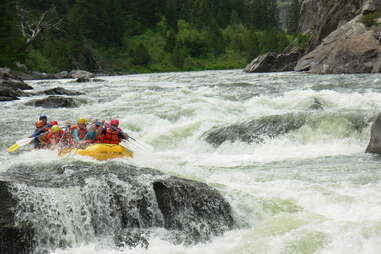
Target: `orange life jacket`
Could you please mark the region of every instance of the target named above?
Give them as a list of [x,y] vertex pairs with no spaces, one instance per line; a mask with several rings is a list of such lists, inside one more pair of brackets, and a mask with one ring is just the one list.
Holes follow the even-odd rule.
[[70,127],[70,133],[73,133],[74,129],[77,129],[78,133],[78,136],[80,140],[83,140],[85,137],[87,133],[88,132],[86,128],[84,129],[79,128],[77,125],[74,125]]
[[[49,130],[46,134],[41,137],[42,140],[41,141],[47,144],[58,143],[61,139],[65,131],[61,130],[57,133],[52,133],[51,129],[49,129]],[[54,140],[56,142],[51,142]]]
[[120,129],[116,130],[112,130],[111,128],[108,128],[107,127],[106,132],[101,139],[101,143],[112,144],[119,144],[121,141],[120,137],[119,139],[119,134],[121,131]]

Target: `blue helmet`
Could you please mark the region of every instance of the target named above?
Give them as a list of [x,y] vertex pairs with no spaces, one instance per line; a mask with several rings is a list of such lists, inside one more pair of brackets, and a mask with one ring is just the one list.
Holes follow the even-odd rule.
[[46,115],[42,115],[39,117],[39,121],[40,120],[46,119],[47,121],[47,116]]

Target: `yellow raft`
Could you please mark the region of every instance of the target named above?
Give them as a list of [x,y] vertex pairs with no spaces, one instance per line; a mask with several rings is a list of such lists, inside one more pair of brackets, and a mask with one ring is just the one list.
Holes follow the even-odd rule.
[[73,153],[84,156],[88,156],[93,158],[97,160],[106,160],[126,157],[133,158],[133,152],[126,148],[122,146],[114,144],[94,144],[82,149],[71,148],[67,149],[63,149],[58,152],[58,156],[62,157],[68,154],[69,153]]

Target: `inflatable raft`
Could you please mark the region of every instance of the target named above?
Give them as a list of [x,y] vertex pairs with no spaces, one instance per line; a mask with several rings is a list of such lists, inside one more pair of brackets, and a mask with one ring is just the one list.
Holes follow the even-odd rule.
[[126,148],[122,146],[113,144],[93,144],[83,149],[71,148],[67,149],[63,149],[58,152],[58,156],[63,157],[70,153],[72,153],[84,156],[88,156],[100,161],[105,160],[127,157],[132,158],[133,156],[133,152]]

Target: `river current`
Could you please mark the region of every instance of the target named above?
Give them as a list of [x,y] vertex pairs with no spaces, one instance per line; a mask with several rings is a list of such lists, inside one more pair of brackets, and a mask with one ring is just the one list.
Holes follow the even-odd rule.
[[[34,130],[34,123],[41,113],[61,123],[81,117],[109,120],[118,117],[122,128],[133,137],[154,147],[154,151],[136,151],[136,158],[124,161],[143,167],[151,167],[169,174],[204,182],[218,189],[232,206],[234,218],[241,227],[213,239],[209,242],[191,246],[176,245],[155,237],[151,239],[149,248],[117,249],[106,239],[98,239],[63,250],[54,250],[55,254],[78,254],[155,253],[220,254],[237,253],[248,254],[335,253],[340,254],[381,253],[381,157],[364,153],[370,134],[370,122],[381,110],[381,75],[314,75],[297,73],[246,74],[238,70],[151,74],[103,77],[104,82],[72,83],[67,80],[35,81],[28,82],[38,91],[59,86],[68,89],[84,92],[78,99],[83,102],[82,106],[72,109],[44,109],[23,105],[33,98],[1,103],[0,138],[0,172],[20,163],[34,164],[54,162],[58,160],[83,160],[100,163],[81,157],[59,159],[54,151],[31,151],[27,148],[15,154],[8,154],[5,149],[17,140],[29,135]],[[213,128],[274,115],[285,115],[290,113],[309,115],[309,119],[319,119],[307,123],[300,128],[272,138],[268,137],[261,143],[227,142],[215,147],[206,142],[203,134]],[[368,124],[362,128],[356,128],[348,115],[363,119]],[[310,108],[317,100],[323,109],[317,111]]]

